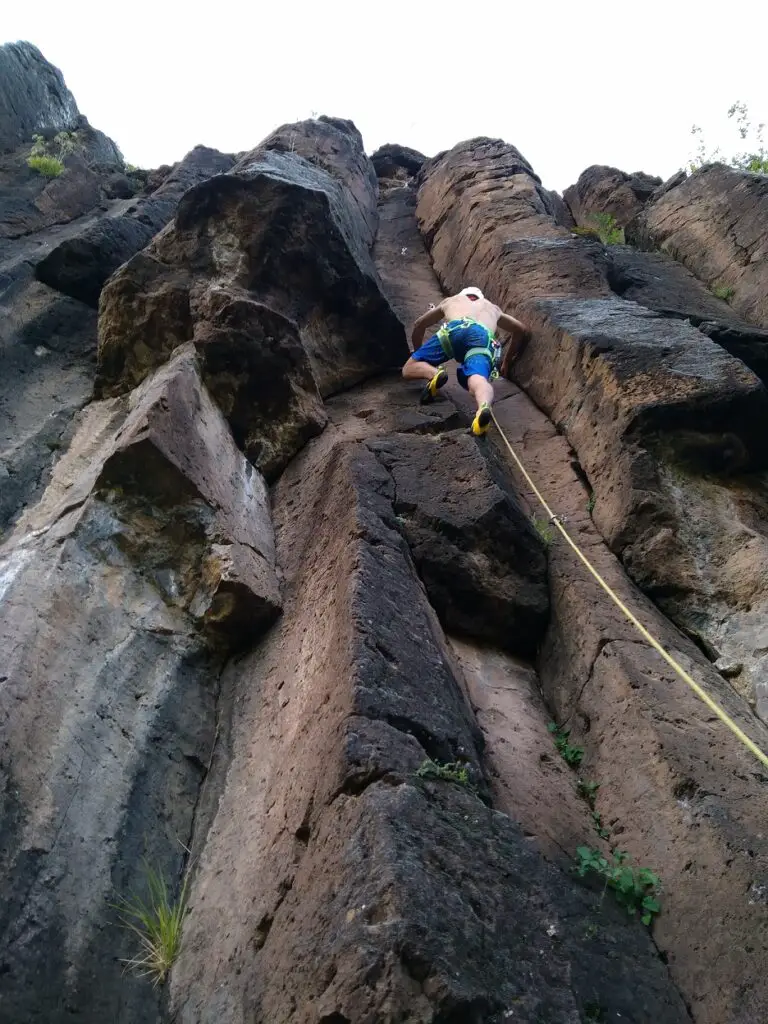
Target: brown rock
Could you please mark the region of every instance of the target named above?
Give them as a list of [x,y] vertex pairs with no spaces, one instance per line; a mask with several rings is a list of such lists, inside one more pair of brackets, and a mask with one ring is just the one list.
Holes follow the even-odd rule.
[[658,248],[684,264],[709,288],[730,289],[729,303],[737,314],[762,327],[768,327],[768,177],[734,170],[719,164],[703,167],[650,204],[633,226],[631,240],[647,248]]
[[726,302],[712,294],[686,267],[660,252],[646,252],[627,245],[615,245],[608,248],[610,285],[616,294],[661,313],[667,317],[686,319],[728,352],[745,363],[764,383],[768,383],[768,331],[758,329],[736,315]]
[[[395,487],[380,462],[357,440],[373,415],[357,415],[350,395],[330,402],[334,425],[300,454],[279,480],[274,495],[279,562],[286,575],[286,609],[276,629],[252,657],[232,666],[225,685],[233,686],[238,712],[231,737],[232,760],[212,784],[221,788],[210,833],[200,857],[183,951],[171,983],[172,1011],[179,1021],[355,1021],[370,1024],[408,1019],[501,1022],[510,1010],[534,1020],[537,1014],[557,1024],[576,1022],[590,1002],[629,1020],[658,1019],[678,1024],[687,1018],[647,935],[607,900],[600,911],[597,935],[584,938],[600,897],[545,860],[510,818],[492,810],[471,789],[416,774],[427,757],[463,761],[483,796],[477,744],[480,738],[454,676],[445,643],[394,519]],[[400,393],[402,384],[370,386],[359,393],[358,413],[388,408],[387,395]],[[390,415],[389,431],[398,431],[398,414]]]
[[340,186],[324,172],[296,156],[270,153],[261,162],[242,164],[238,175],[220,175],[190,190],[181,202],[175,223],[115,275],[103,291],[101,304],[99,362],[102,393],[117,393],[135,385],[154,366],[165,360],[175,347],[191,338],[205,352],[206,379],[223,403],[238,441],[257,466],[272,475],[325,423],[317,392],[324,396],[403,361],[407,354],[402,329],[384,298],[357,217]]
[[180,197],[192,186],[217,174],[230,170],[235,158],[198,145],[174,167],[156,190],[128,205],[110,211],[94,223],[87,224],[52,248],[35,266],[38,280],[97,309],[101,289],[107,278],[132,256],[146,245],[173,217]]
[[470,282],[494,291],[494,300],[514,307],[534,295],[601,295],[609,293],[604,255],[599,246],[589,246],[555,221],[552,200],[518,150],[498,140],[476,139],[458,145],[448,153],[430,162],[423,170],[417,210],[419,223],[436,269],[447,290],[456,291]]
[[222,711],[216,682],[226,653],[257,638],[277,613],[280,601],[274,567],[273,536],[265,484],[232,443],[223,418],[201,385],[189,348],[130,396],[90,405],[40,504],[26,514],[0,552],[0,646],[4,652],[0,698],[0,756],[5,784],[0,822],[4,886],[2,900],[3,1015],[10,1020],[62,1020],[75,1011],[86,1020],[156,1020],[160,1013],[157,993],[144,981],[125,977],[120,960],[136,955],[135,941],[117,923],[113,900],[144,893],[142,856],[173,885],[182,868]]
[[343,185],[354,206],[360,234],[369,249],[372,245],[377,226],[377,191],[376,172],[371,161],[365,153],[361,134],[352,121],[324,116],[281,126],[251,151],[242,157],[235,169],[236,173],[263,159],[267,152],[295,154],[324,170]]
[[662,179],[639,172],[630,175],[611,167],[594,165],[582,172],[577,182],[565,191],[564,198],[578,226],[588,227],[593,223],[595,214],[611,214],[619,228],[624,228],[639,214],[653,194],[662,184]]
[[[684,625],[698,619],[697,632],[718,640],[725,656],[761,673],[758,619],[765,620],[765,556],[758,537],[750,575],[735,552],[747,526],[746,499],[751,494],[755,519],[762,519],[759,483],[738,475],[763,469],[768,394],[751,372],[690,325],[607,295],[609,264],[595,262],[595,244],[573,238],[575,260],[563,258],[561,229],[536,206],[537,184],[526,172],[500,173],[515,151],[482,143],[462,145],[424,168],[418,210],[438,273],[451,287],[472,282],[530,324],[534,337],[513,370],[535,402],[564,434],[576,454],[558,437],[562,461],[557,469],[544,461],[545,421],[497,406],[497,416],[554,505],[579,535],[589,501],[597,527],[647,590]],[[672,711],[665,710],[672,684],[593,584],[585,584],[568,553],[552,563],[553,618],[540,658],[541,681],[562,720],[584,707],[581,725],[595,765],[611,775],[610,814],[636,813],[643,793],[653,791],[653,813],[627,830],[629,852],[673,878],[681,910],[655,933],[669,956],[673,975],[702,1022],[754,1021],[765,1016],[768,998],[750,955],[732,954],[765,928],[764,908],[753,902],[747,911],[743,894],[756,884],[751,862],[739,860],[744,876],[728,876],[736,850],[748,848],[765,860],[761,812],[741,787],[753,787],[755,765],[726,732],[711,735],[704,708],[686,693]],[[768,738],[730,685],[659,616],[658,631],[740,722],[767,747]],[[701,796],[707,831],[707,853],[701,857],[689,823],[674,802],[689,790]],[[509,251],[536,253],[537,270],[527,278],[528,295],[509,274]],[[630,586],[588,533],[583,542],[621,595]],[[725,527],[721,546],[707,559],[713,530]],[[630,603],[653,615],[655,610],[630,589]],[[721,923],[728,949],[711,933],[713,916]],[[719,901],[701,900],[704,875]],[[717,504],[701,493],[705,476],[718,495]],[[592,497],[578,485],[574,464],[591,484]],[[692,731],[668,728],[669,721],[698,723]],[[664,843],[675,821],[675,855]],[[725,781],[716,784],[710,765],[722,766]],[[687,878],[680,864],[698,865],[696,878]],[[710,816],[710,794],[724,794]],[[705,541],[693,540],[706,521]],[[726,820],[732,794],[735,818]],[[732,908],[738,905],[743,916],[735,923]],[[667,821],[656,840],[655,823]],[[755,583],[746,599],[745,579]],[[653,694],[638,703],[639,690]],[[700,619],[708,600],[713,611]],[[633,737],[622,751],[621,736]]]
[[548,603],[544,580],[546,562],[542,542],[518,507],[494,482],[473,439],[463,432],[438,436],[389,439],[370,445],[392,476],[396,492],[394,508],[400,518],[419,574],[444,627],[522,654],[534,654],[547,622]]

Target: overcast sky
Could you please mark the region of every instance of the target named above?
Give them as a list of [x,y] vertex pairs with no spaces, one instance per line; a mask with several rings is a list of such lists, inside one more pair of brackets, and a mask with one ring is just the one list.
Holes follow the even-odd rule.
[[460,6],[449,0],[391,0],[383,4],[270,0],[267,4],[162,0],[91,4],[78,0],[36,0],[23,5],[5,1],[0,19],[2,41],[30,40],[61,70],[83,113],[118,143],[128,161],[145,168],[173,162],[199,142],[232,153],[250,148],[279,124],[322,113],[351,118],[362,131],[368,152],[389,141],[411,146],[429,155],[476,134],[501,137],[517,146],[549,187],[563,191],[589,164],[600,163],[667,176],[682,166],[693,149],[691,124],[702,125],[711,144],[723,144],[729,153],[742,148],[724,113],[735,99],[747,102],[754,120],[768,119],[768,90],[765,85],[765,32],[759,0],[731,0],[726,6],[681,0],[529,2],[474,0]]

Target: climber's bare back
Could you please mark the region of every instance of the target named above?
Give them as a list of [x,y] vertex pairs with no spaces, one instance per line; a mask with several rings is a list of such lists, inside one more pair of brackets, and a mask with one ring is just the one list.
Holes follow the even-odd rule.
[[467,295],[457,294],[446,298],[441,302],[439,308],[447,321],[468,317],[486,326],[495,334],[499,319],[504,311],[486,299],[470,299]]

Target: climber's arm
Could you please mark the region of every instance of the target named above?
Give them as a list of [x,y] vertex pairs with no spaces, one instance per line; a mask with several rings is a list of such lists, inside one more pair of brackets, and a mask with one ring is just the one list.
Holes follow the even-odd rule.
[[510,362],[520,354],[530,338],[530,333],[523,323],[508,314],[502,313],[498,321],[498,327],[510,333],[511,338],[505,347],[504,353],[499,371],[501,376],[507,376]]
[[428,310],[417,319],[414,324],[411,337],[413,351],[415,351],[421,346],[426,328],[436,324],[444,319],[444,313],[440,304]]

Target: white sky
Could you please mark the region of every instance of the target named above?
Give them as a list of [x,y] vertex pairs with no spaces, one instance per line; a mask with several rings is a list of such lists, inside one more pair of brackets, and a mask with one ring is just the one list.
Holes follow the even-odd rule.
[[702,124],[711,147],[721,143],[728,154],[743,149],[724,113],[735,99],[747,102],[753,120],[768,119],[768,91],[765,86],[766,16],[762,0],[732,0],[726,5],[689,0],[557,0],[553,2],[394,0],[377,4],[344,0],[269,0],[262,2],[137,0],[116,4],[78,0],[38,0],[21,5],[5,0],[0,18],[0,41],[30,40],[62,71],[82,113],[117,142],[129,162],[148,168],[176,161],[199,142],[231,153],[251,148],[279,124],[322,113],[351,118],[362,132],[369,153],[384,142],[399,142],[431,155],[475,134],[501,137],[519,148],[549,188],[566,189],[589,164],[603,163],[666,177],[682,166],[693,149],[691,124]]

